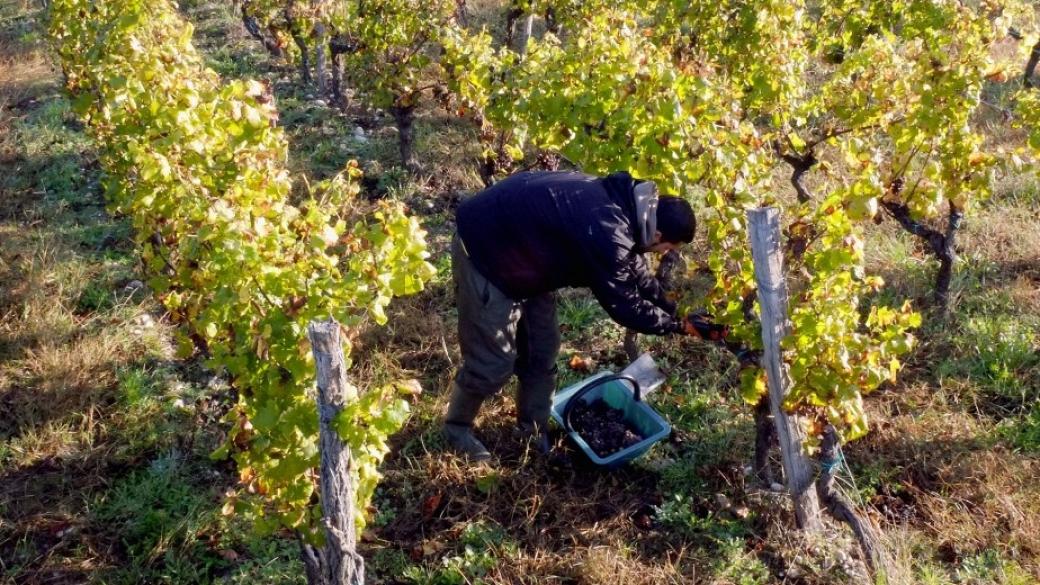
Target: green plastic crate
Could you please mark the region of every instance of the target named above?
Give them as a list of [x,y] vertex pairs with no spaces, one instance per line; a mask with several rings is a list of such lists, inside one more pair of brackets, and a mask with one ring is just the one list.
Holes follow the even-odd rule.
[[[561,390],[554,396],[551,414],[556,423],[566,430],[572,441],[594,464],[610,469],[618,467],[646,453],[654,444],[668,436],[671,430],[669,423],[659,414],[639,398],[639,387],[637,382],[629,376],[603,372]],[[566,419],[568,405],[575,400],[588,404],[601,398],[610,406],[624,412],[624,419],[637,429],[644,440],[604,458],[597,455],[580,435],[570,427]]]

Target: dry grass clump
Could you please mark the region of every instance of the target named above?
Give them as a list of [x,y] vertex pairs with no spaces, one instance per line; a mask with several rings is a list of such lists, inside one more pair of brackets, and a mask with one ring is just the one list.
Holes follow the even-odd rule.
[[1034,560],[1040,553],[1040,488],[1035,480],[1040,476],[1040,463],[1034,459],[996,450],[967,453],[934,470],[935,487],[924,494],[922,505],[928,525],[936,531],[935,536],[942,550],[958,556],[964,556],[989,548],[1009,550]]
[[[0,437],[14,441],[20,465],[30,465],[36,460],[66,452],[72,442],[91,441],[97,411],[113,404],[118,370],[156,348],[160,334],[157,328],[135,334],[130,319],[153,306],[118,290],[118,283],[106,280],[115,268],[96,264],[84,255],[81,246],[62,237],[59,228],[38,217],[27,228],[14,221],[0,223],[0,280],[5,282],[0,300]],[[77,305],[84,289],[98,279],[98,284],[117,288],[111,295],[117,305],[103,315],[80,310]]]
[[1040,464],[1034,457],[1010,452],[986,437],[986,424],[958,394],[934,392],[924,385],[904,396],[885,396],[891,413],[886,419],[875,413],[872,434],[845,450],[851,461],[865,470],[857,479],[874,494],[866,501],[886,532],[886,547],[894,559],[896,568],[907,573],[923,562],[956,566],[961,560],[988,550],[1002,551],[1008,558],[1019,559],[1023,567],[1040,577],[1040,566],[1036,565],[1040,543],[1036,527],[1040,525]]
[[1034,271],[1028,274],[1021,274],[1015,277],[1008,287],[1008,291],[1011,298],[1014,303],[1025,311],[1036,314],[1040,313],[1040,271]]
[[1012,273],[1023,271],[1029,272],[1033,278],[1040,278],[1040,208],[1035,206],[1012,204],[996,204],[990,207],[977,210],[974,215],[969,216],[960,245],[964,251],[997,264],[1002,269]]
[[[421,121],[418,147],[423,154],[423,166],[430,173],[426,178],[430,183],[423,191],[428,192],[454,191],[458,190],[475,191],[484,187],[477,173],[477,162],[482,148],[476,139],[477,129],[476,123],[467,118],[461,118],[429,108],[433,111],[425,111]],[[422,212],[427,210],[417,209]]]
[[55,84],[52,66],[46,56],[30,43],[23,42],[23,37],[32,33],[34,26],[32,20],[37,14],[27,12],[6,21],[4,29],[0,33],[0,110],[24,106],[29,101],[36,99],[44,90],[53,88]]
[[682,553],[675,553],[676,561],[667,556],[660,559],[646,560],[634,559],[625,542],[616,542],[609,546],[590,547],[584,550],[576,550],[577,564],[572,570],[577,583],[593,585],[612,585],[618,583],[657,585],[688,583],[696,581],[696,575],[692,566],[682,567]]

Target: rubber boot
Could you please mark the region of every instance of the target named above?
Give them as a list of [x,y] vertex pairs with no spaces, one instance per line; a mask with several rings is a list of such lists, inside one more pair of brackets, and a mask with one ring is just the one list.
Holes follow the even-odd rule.
[[473,434],[473,425],[485,397],[467,392],[455,384],[442,431],[451,448],[475,461],[481,461],[490,458],[490,453],[480,440]]
[[522,383],[517,395],[517,425],[521,439],[532,441],[532,446],[541,454],[549,454],[551,447],[548,432],[548,421],[550,413],[552,395],[555,384],[551,378],[546,380],[540,380],[534,383]]

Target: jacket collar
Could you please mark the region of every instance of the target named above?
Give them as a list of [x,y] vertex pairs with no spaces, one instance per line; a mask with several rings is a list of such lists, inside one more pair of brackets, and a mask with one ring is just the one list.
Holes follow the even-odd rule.
[[658,200],[656,185],[651,181],[635,181],[628,172],[623,171],[610,174],[602,180],[602,184],[610,197],[623,211],[632,229],[632,235],[638,251],[642,252],[648,249],[652,244],[656,231],[656,212]]

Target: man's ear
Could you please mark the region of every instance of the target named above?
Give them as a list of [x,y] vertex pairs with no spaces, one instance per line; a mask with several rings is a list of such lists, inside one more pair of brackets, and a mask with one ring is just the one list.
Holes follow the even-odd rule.
[[655,233],[654,240],[653,238],[652,244],[658,244],[662,242],[662,237],[663,235],[661,231],[657,230]]

